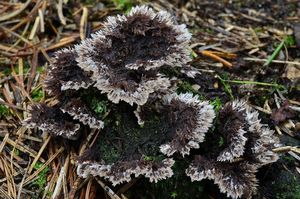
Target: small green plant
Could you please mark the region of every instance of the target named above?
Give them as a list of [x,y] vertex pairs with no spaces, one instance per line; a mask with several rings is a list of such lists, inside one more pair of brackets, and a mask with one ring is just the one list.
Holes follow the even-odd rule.
[[293,45],[295,45],[296,42],[295,41],[294,37],[293,37],[289,35],[287,36],[286,36],[276,48],[273,53],[269,56],[268,60],[265,62],[264,66],[268,66],[275,58],[284,46],[288,47],[287,48]]
[[9,108],[8,108],[4,105],[0,104],[0,118],[1,118],[10,114]]
[[126,11],[124,12],[129,12],[131,9],[133,5],[133,4],[132,0],[113,0],[114,3],[117,9],[124,10]]
[[31,95],[32,99],[36,102],[40,102],[41,100],[44,96],[44,90],[43,92],[42,87],[38,87],[34,89],[33,89],[31,93]]
[[193,95],[197,95],[201,96],[201,93],[193,88],[193,87],[190,83],[186,81],[183,81],[179,83],[178,86],[177,92],[178,94],[183,93],[193,93]]
[[13,151],[16,156],[19,156],[20,155],[20,151],[17,149],[15,147]]
[[[44,167],[46,168],[42,170],[39,175],[37,179],[31,183],[31,186],[37,186],[39,191],[44,191],[45,185],[46,187],[47,179],[47,174],[49,171],[49,167]],[[44,164],[39,162],[34,165],[34,169],[38,170],[39,169],[40,169],[43,165]]]
[[94,111],[95,113],[103,115],[107,112],[107,105],[108,105],[106,101],[99,100],[95,98],[94,97],[91,101],[91,107]]
[[218,144],[219,147],[223,146],[225,142],[223,137],[220,137]]
[[223,86],[224,90],[229,96],[232,101],[234,98],[231,87],[228,80],[228,76],[227,74],[223,74],[222,77],[218,76],[218,77],[220,81]]
[[170,197],[173,199],[177,198],[178,194],[177,195],[176,191],[172,191],[174,192],[171,192]]
[[210,104],[213,105],[215,112],[218,113],[220,109],[221,109],[223,105],[219,97],[216,97],[213,101],[212,100]]
[[155,157],[151,156],[144,156],[144,160],[147,161],[151,161],[155,160]]

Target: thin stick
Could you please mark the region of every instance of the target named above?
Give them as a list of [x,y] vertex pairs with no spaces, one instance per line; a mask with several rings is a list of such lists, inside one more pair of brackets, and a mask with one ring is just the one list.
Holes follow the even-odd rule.
[[211,58],[221,63],[228,68],[232,68],[232,64],[227,61],[224,59],[215,54],[212,53],[212,52],[204,50],[205,51],[200,51],[200,53],[204,56],[210,57]]
[[44,164],[37,170],[31,175],[26,179],[24,184],[26,185],[33,179],[42,171],[58,156],[63,150],[64,152],[64,147],[61,147],[54,155],[47,160],[48,161],[44,163],[46,164]]
[[29,169],[28,168],[28,173],[32,173],[31,172],[33,169],[36,163],[40,157],[44,150],[48,144],[51,138],[51,136],[48,136],[48,137],[43,144],[38,153],[35,157]]
[[58,5],[57,3],[57,8],[58,16],[60,20],[60,22],[64,25],[66,25],[66,20],[63,14],[63,7],[62,9],[63,5],[63,0],[59,0]]
[[[287,64],[299,65],[300,67],[300,62],[287,61],[277,60],[273,60],[272,62],[274,63]],[[253,58],[248,57],[244,58],[245,61],[249,61],[260,62],[265,62],[269,59],[265,59]]]
[[85,7],[83,7],[83,10],[82,15],[80,21],[80,36],[81,40],[85,39],[86,35],[86,26],[88,18],[88,9]]
[[9,19],[14,17],[19,14],[27,8],[27,7],[31,2],[31,0],[27,0],[20,9],[15,11],[3,16],[0,16],[0,21],[5,21]]
[[34,37],[37,31],[38,26],[40,22],[40,17],[38,17],[40,16],[36,17],[34,24],[29,37],[29,40],[32,40]]

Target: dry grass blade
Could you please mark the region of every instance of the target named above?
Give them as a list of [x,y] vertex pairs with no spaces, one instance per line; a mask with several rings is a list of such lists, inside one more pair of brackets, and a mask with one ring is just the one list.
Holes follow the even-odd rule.
[[82,40],[86,38],[86,29],[88,18],[88,9],[85,7],[83,7],[82,15],[80,21],[80,37]]
[[32,162],[32,163],[29,168],[28,171],[29,175],[31,173],[33,169],[35,164],[36,164],[39,159],[41,155],[44,151],[49,142],[51,138],[51,136],[48,136],[46,140],[45,140],[38,153],[35,157],[33,161]]
[[28,164],[28,165],[25,172],[24,176],[22,178],[21,182],[18,186],[18,192],[17,199],[21,199],[21,196],[22,190],[26,176],[26,175],[28,172],[29,167],[30,163],[29,161]]
[[27,177],[24,183],[26,186],[31,181],[42,171],[57,157],[60,153],[64,151],[64,148],[62,147],[52,156],[37,170],[31,175]]
[[0,16],[0,21],[5,21],[16,16],[25,10],[29,4],[30,4],[32,0],[27,0],[19,9],[8,14],[3,16]]
[[108,196],[112,199],[122,199],[115,193],[114,192],[114,191],[103,183],[97,176],[96,178],[95,178],[99,185],[104,189]]

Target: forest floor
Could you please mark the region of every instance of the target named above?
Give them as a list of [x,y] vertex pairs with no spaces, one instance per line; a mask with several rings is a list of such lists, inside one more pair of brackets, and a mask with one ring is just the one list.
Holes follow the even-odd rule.
[[269,125],[280,139],[284,146],[276,150],[282,155],[279,161],[262,169],[259,173],[260,186],[256,198],[300,198],[300,116],[300,0],[264,0],[260,1],[250,0],[220,0],[216,1],[204,0],[166,0],[144,1],[116,0],[110,1],[72,0],[28,0],[18,1],[1,0],[0,5],[0,198],[10,199],[21,198],[78,198],[82,199],[103,198],[117,199],[122,198],[218,198],[218,188],[210,182],[193,183],[179,173],[169,180],[153,184],[142,178],[138,178],[124,185],[113,187],[106,181],[96,178],[80,179],[76,173],[76,158],[87,146],[87,141],[79,145],[70,146],[63,140],[22,126],[22,122],[28,115],[27,109],[28,105],[38,102],[50,103],[51,99],[44,90],[43,83],[46,69],[54,52],[59,49],[75,44],[101,28],[103,20],[108,16],[126,12],[134,5],[145,4],[152,6],[156,10],[168,10],[181,23],[186,23],[193,36],[191,46],[193,50],[193,60],[191,65],[199,69],[202,74],[200,78],[183,81],[182,88],[199,94],[213,103],[221,105],[228,101],[239,98],[247,99],[253,108],[259,111],[263,122]]

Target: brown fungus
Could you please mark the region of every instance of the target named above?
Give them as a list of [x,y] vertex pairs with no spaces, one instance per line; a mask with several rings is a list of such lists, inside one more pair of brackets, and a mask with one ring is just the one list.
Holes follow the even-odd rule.
[[50,95],[58,97],[66,90],[71,90],[69,89],[77,90],[81,88],[87,88],[93,84],[93,82],[90,78],[88,73],[82,70],[78,65],[76,61],[77,54],[75,50],[70,48],[66,48],[56,52],[54,57],[52,59],[48,69],[47,70],[47,75],[45,81],[45,86],[46,90]]
[[206,178],[214,181],[219,187],[221,192],[226,193],[228,197],[237,198],[243,197],[247,198],[251,198],[256,191],[257,181],[255,174],[257,173],[257,169],[264,165],[277,161],[278,155],[271,150],[279,145],[279,140],[267,126],[260,123],[259,114],[249,106],[242,100],[235,100],[235,101],[227,103],[220,112],[220,120],[221,122],[219,132],[221,136],[225,137],[225,146],[218,152],[209,151],[202,155],[196,155],[194,160],[186,171],[186,174],[193,180],[199,181]]
[[150,94],[158,90],[166,90],[170,85],[169,79],[164,77],[159,73],[158,69],[162,66],[166,65],[170,67],[177,66],[182,66],[191,60],[188,46],[191,36],[185,25],[176,25],[173,19],[167,12],[161,11],[156,13],[152,9],[145,6],[136,6],[126,15],[120,15],[113,17],[108,17],[101,30],[92,35],[92,38],[84,40],[81,44],[76,46],[76,50],[79,56],[77,59],[80,67],[87,72],[92,72],[91,78],[96,82],[95,87],[107,95],[112,102],[117,103],[121,100],[131,104],[135,103],[139,105],[145,104]]
[[79,162],[77,169],[77,174],[82,177],[86,178],[91,175],[94,176],[98,176],[103,177],[111,182],[114,186],[121,183],[131,181],[132,176],[137,177],[143,174],[147,179],[148,177],[150,182],[157,182],[164,179],[169,178],[173,175],[173,171],[171,168],[175,162],[172,158],[167,158],[160,161],[148,161],[141,159],[142,160],[126,161],[122,161],[112,164],[108,164],[96,162],[89,161]]
[[160,151],[168,156],[172,155],[176,152],[180,152],[182,156],[190,154],[190,149],[195,149],[199,148],[199,143],[204,141],[205,134],[209,129],[212,125],[213,120],[215,116],[213,108],[207,101],[199,101],[198,96],[194,96],[190,93],[180,94],[181,95],[174,94],[168,95],[163,98],[163,106],[162,110],[164,114],[168,114],[168,121],[170,124],[171,130],[174,131],[174,136],[171,141],[167,143],[160,146]]
[[246,124],[245,118],[246,114],[245,105],[245,101],[234,101],[231,103],[227,103],[220,111],[220,118],[219,118],[223,123],[221,132],[223,136],[225,138],[228,145],[223,151],[221,151],[218,157],[218,161],[232,161],[236,158],[240,157],[244,152],[244,149],[247,138],[243,135],[246,133],[245,129],[245,122]]
[[80,128],[80,124],[76,123],[68,114],[64,114],[58,107],[50,107],[44,104],[36,104],[34,105],[33,105],[29,108],[30,112],[30,116],[25,120],[22,122],[29,128],[34,128],[36,127],[44,132],[47,132],[52,133],[55,135],[62,136],[69,139],[76,139],[78,136],[78,132]]
[[[215,115],[212,106],[205,102],[201,102],[198,97],[188,93],[184,94],[167,94],[161,98],[153,99],[137,109],[134,113],[129,110],[134,108],[122,103],[111,110],[110,117],[114,122],[107,124],[94,147],[79,158],[78,170],[77,171],[78,175],[85,177],[90,175],[103,177],[109,180],[115,185],[124,182],[130,181],[133,174],[136,176],[143,175],[156,183],[159,180],[171,177],[174,174],[171,168],[174,163],[174,159],[165,157],[165,155],[170,156],[177,151],[183,156],[189,153],[191,148],[199,148],[199,143],[203,142],[205,134],[211,126]],[[137,119],[133,116],[138,116]]]
[[67,113],[71,116],[72,116],[74,120],[78,120],[85,125],[89,126],[91,128],[100,129],[104,127],[104,122],[96,116],[96,114],[92,112],[82,100],[78,98],[73,98],[63,104],[60,109],[65,113]]
[[125,103],[121,103],[111,109],[109,116],[110,120],[102,130],[94,146],[83,154],[79,159],[77,171],[78,175],[85,178],[89,176],[96,176],[103,177],[115,185],[130,181],[133,176],[136,177],[142,175],[149,179],[152,182],[156,182],[160,180],[168,178],[173,175],[172,167],[174,163],[174,159],[165,157],[160,151],[159,146],[165,142],[165,140],[169,140],[172,135],[169,131],[170,127],[168,123],[165,122],[165,115],[159,113],[154,110],[149,110],[152,112],[148,112],[149,117],[144,121],[143,128],[138,124],[133,112],[133,107]]
[[229,163],[219,162],[215,160],[207,159],[201,156],[196,156],[194,161],[189,167],[186,171],[187,175],[190,176],[192,181],[200,181],[204,179],[209,179],[214,181],[214,183],[218,185],[221,192],[227,193],[227,197],[230,197],[236,199],[242,197],[247,198],[251,198],[252,194],[255,193],[257,185],[257,180],[255,174],[257,172],[257,168],[255,165],[245,162]]

